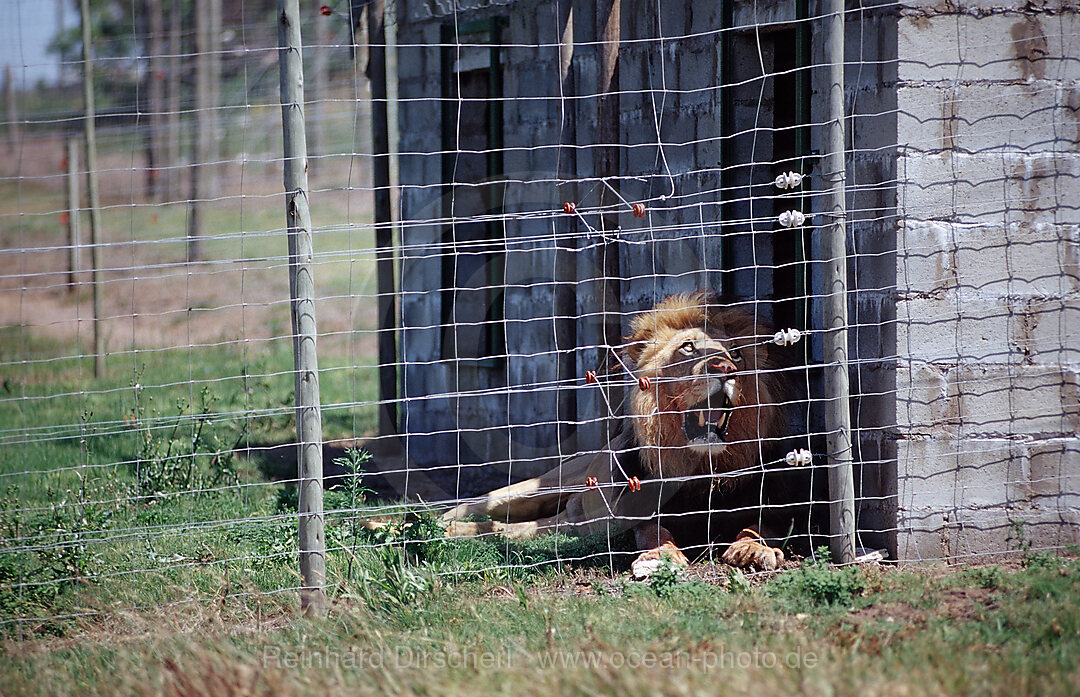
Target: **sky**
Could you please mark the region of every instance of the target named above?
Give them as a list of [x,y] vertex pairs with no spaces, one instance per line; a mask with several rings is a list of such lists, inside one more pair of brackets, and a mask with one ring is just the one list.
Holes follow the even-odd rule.
[[47,46],[56,33],[62,10],[64,22],[68,27],[76,23],[77,15],[74,3],[69,0],[0,0],[0,72],[4,66],[11,66],[12,75],[18,89],[33,89],[40,79],[50,84],[58,79],[59,63],[57,57],[47,52]]

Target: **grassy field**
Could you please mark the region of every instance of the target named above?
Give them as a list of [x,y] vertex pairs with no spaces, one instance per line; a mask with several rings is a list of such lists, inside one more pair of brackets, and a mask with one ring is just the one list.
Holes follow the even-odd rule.
[[811,564],[765,581],[628,583],[597,569],[567,569],[515,578],[474,577],[462,580],[425,576],[426,561],[405,567],[430,584],[412,593],[391,581],[390,565],[376,581],[337,584],[333,609],[328,620],[297,620],[288,597],[230,598],[223,583],[217,595],[197,604],[113,613],[108,621],[86,620],[74,635],[5,642],[0,670],[4,694],[212,695],[379,694],[555,694],[964,695],[1076,695],[1080,685],[1076,656],[1080,646],[1080,563],[1033,556],[1024,566],[912,571],[876,568],[837,570]]
[[[202,350],[195,361],[183,352],[152,352],[131,376],[92,379],[87,357],[20,363],[11,354],[56,355],[50,342],[8,332],[0,338],[0,359],[6,366],[3,385],[8,398],[0,400],[0,577],[0,607],[5,619],[74,614],[119,600],[127,604],[155,604],[177,599],[169,594],[185,587],[207,592],[218,587],[218,574],[232,562],[251,567],[253,559],[269,556],[280,561],[294,549],[287,507],[280,509],[288,485],[271,483],[259,467],[259,447],[292,440],[291,349],[286,341],[247,354],[228,347]],[[323,369],[323,395],[329,405],[374,401],[372,367],[330,362]],[[374,407],[329,408],[325,420],[327,438],[347,438],[374,428]],[[295,586],[290,564],[268,564],[252,572],[266,590]],[[30,632],[65,633],[68,625],[48,622]],[[208,578],[189,565],[195,560],[215,563]]]
[[[629,582],[630,540],[547,538],[524,544],[493,540],[448,540],[424,511],[392,516],[393,525],[373,532],[355,523],[370,507],[363,484],[364,453],[357,452],[351,465],[360,476],[327,495],[331,615],[325,620],[298,619],[294,493],[288,484],[268,481],[254,460],[232,455],[243,444],[288,439],[290,378],[268,368],[288,362],[287,346],[245,355],[227,346],[200,363],[160,360],[143,368],[141,389],[113,378],[88,383],[79,359],[20,365],[4,353],[8,388],[21,397],[0,402],[4,438],[0,475],[4,492],[0,518],[0,691],[5,695],[293,695],[345,690],[358,694],[589,694],[1072,695],[1080,691],[1080,560],[1019,550],[1009,565],[906,570],[874,566],[840,570],[809,560],[772,576],[747,577],[706,561],[680,576],[670,569],[646,583]],[[354,397],[353,368],[329,366],[322,382],[328,403],[344,403]],[[33,337],[6,335],[0,347],[49,353],[56,349]],[[353,433],[362,417],[344,411],[328,419],[328,435]],[[211,381],[224,370],[241,378]]]

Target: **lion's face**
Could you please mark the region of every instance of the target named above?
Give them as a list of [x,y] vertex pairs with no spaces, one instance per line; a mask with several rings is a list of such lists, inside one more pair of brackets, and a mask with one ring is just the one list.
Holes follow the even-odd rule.
[[[681,433],[685,438],[685,445],[700,454],[720,454],[726,447],[731,415],[740,398],[740,387],[737,374],[742,358],[738,349],[697,327],[676,332],[661,344],[656,344],[646,350],[649,365],[658,367],[641,371],[655,386],[659,397],[656,401],[658,410],[668,415],[677,414],[681,422]],[[678,442],[678,433],[674,433],[674,440]]]
[[783,435],[784,419],[777,398],[777,381],[761,331],[751,315],[715,305],[707,293],[671,296],[632,319],[625,354],[633,364],[636,377],[648,377],[648,386],[636,385],[631,389],[629,414],[644,466],[658,476],[677,476],[730,471],[753,465],[760,460],[761,441],[776,441]]

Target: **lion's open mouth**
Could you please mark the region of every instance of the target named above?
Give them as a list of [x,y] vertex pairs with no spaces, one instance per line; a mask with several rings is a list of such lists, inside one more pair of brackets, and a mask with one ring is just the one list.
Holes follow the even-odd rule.
[[725,390],[721,389],[687,410],[684,419],[683,429],[689,445],[694,446],[709,446],[725,443],[731,412],[731,403]]

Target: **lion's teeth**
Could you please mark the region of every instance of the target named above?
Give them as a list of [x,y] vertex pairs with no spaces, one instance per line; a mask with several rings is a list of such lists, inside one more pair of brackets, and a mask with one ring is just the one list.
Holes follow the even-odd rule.
[[703,410],[698,412],[699,418],[699,427],[705,427],[706,421],[706,412]]

